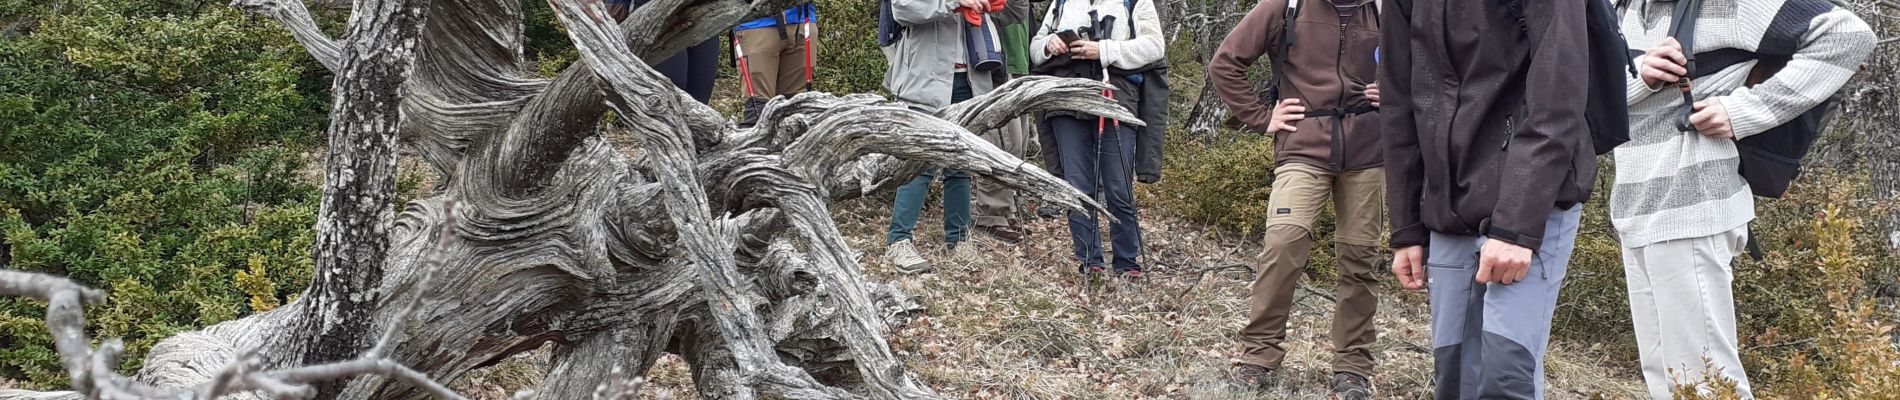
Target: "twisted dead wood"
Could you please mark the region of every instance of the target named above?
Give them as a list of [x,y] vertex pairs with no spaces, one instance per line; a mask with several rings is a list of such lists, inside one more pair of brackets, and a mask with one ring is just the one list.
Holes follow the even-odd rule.
[[[170,337],[154,347],[137,375],[106,387],[139,387],[170,394],[202,387],[253,397],[296,397],[295,385],[329,381],[346,375],[297,371],[320,336],[303,327],[348,316],[373,338],[321,350],[355,357],[336,361],[363,375],[319,397],[359,399],[446,396],[438,383],[553,342],[553,363],[544,384],[524,397],[563,399],[624,396],[626,377],[643,375],[665,353],[679,354],[689,362],[702,398],[938,398],[892,351],[883,335],[920,304],[892,286],[869,280],[829,214],[830,203],[895,186],[928,166],[967,170],[1067,207],[1100,208],[1090,197],[972,134],[1026,113],[1063,109],[1140,123],[1100,93],[1100,82],[1029,77],[931,116],[876,96],[811,93],[772,100],[755,128],[744,129],[672,87],[641,60],[665,56],[729,29],[742,19],[775,13],[795,0],[656,0],[616,26],[594,0],[552,2],[584,59],[550,81],[520,70],[520,5],[501,0],[405,0],[416,18],[389,18],[392,9],[357,7],[350,37],[335,41],[315,30],[307,9],[291,0],[237,0],[236,5],[283,22],[318,60],[339,73],[337,110],[375,109],[376,124],[334,122],[330,139],[394,137],[444,174],[439,192],[408,204],[393,217],[377,183],[393,177],[393,167],[330,168],[325,197],[350,210],[384,213],[360,229],[335,230],[335,238],[383,243],[381,255],[353,264],[365,268],[355,298],[308,294],[280,308]],[[361,89],[373,75],[352,73],[351,46],[375,35],[358,34],[357,21],[386,21],[379,29],[414,29],[413,64],[377,97]],[[609,109],[638,137],[641,149],[617,149],[594,133]],[[75,377],[74,390],[56,397],[94,393],[95,356],[61,357]],[[333,144],[340,157],[381,165],[385,149]],[[319,266],[328,264],[363,252],[319,252]],[[326,213],[317,224],[320,234],[344,225]],[[391,39],[363,49],[401,51],[404,41]],[[0,398],[39,398],[42,394],[0,392]],[[157,392],[128,392],[135,399]]]

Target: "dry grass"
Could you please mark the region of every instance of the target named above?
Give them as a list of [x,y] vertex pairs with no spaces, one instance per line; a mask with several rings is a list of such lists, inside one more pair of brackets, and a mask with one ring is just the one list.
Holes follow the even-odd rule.
[[[1061,220],[1029,220],[1032,238],[1018,247],[980,241],[991,258],[958,264],[943,254],[940,212],[933,203],[916,231],[918,244],[940,265],[936,273],[914,276],[898,274],[880,260],[890,198],[886,195],[839,204],[833,212],[854,247],[866,251],[865,268],[872,278],[894,282],[926,302],[927,313],[891,333],[892,344],[913,370],[946,397],[982,399],[1118,399],[1151,398],[1190,399],[1325,398],[1330,380],[1330,300],[1310,292],[1298,292],[1280,389],[1266,394],[1229,388],[1225,377],[1237,348],[1233,337],[1244,321],[1251,273],[1240,264],[1258,245],[1214,238],[1197,227],[1151,216],[1143,220],[1150,277],[1146,283],[1086,281],[1072,271],[1066,227]],[[1431,357],[1413,347],[1429,345],[1429,316],[1421,295],[1405,293],[1383,297],[1378,322],[1382,336],[1373,349],[1380,368],[1373,380],[1381,399],[1430,399]],[[1548,361],[1550,399],[1640,398],[1641,381],[1633,372],[1612,368],[1585,344],[1557,343]],[[527,372],[546,368],[545,355],[526,355],[470,375],[456,386],[484,399],[539,382]],[[685,363],[668,355],[650,373],[649,399],[663,389],[677,399],[696,399]]]
[[[888,197],[876,197],[840,204],[833,212],[855,247],[867,252],[866,269],[873,277],[894,282],[926,301],[928,314],[893,332],[892,346],[911,361],[910,366],[948,398],[1192,398],[1196,399],[1261,398],[1261,394],[1233,390],[1224,382],[1236,348],[1234,335],[1244,322],[1251,271],[1240,265],[1259,249],[1253,242],[1220,239],[1198,227],[1151,216],[1142,221],[1149,253],[1144,258],[1151,275],[1146,283],[1088,282],[1074,272],[1064,221],[1030,220],[1031,239],[1018,247],[982,241],[990,258],[968,263],[955,263],[942,254],[940,211],[933,205],[916,231],[921,248],[937,252],[938,273],[916,276],[899,275],[877,259],[884,249],[883,233],[888,221]],[[1372,348],[1381,365],[1374,382],[1382,398],[1430,398],[1431,359],[1419,346],[1429,346],[1429,317],[1421,295],[1409,293],[1382,299],[1380,316],[1381,340]],[[1326,393],[1331,357],[1329,331],[1332,301],[1304,290],[1297,297],[1280,391],[1271,398],[1322,398]],[[1633,373],[1608,369],[1583,346],[1559,344],[1549,359],[1551,398],[1637,397],[1642,385]]]

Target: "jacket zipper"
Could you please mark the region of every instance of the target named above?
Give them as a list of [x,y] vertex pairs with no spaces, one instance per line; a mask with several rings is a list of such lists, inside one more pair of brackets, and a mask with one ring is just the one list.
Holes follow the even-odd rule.
[[[1343,72],[1343,58],[1346,50],[1348,30],[1348,22],[1343,20],[1340,24],[1339,37],[1335,63],[1336,76],[1340,84],[1339,95],[1336,99],[1336,109],[1344,111],[1343,105],[1347,95],[1346,84],[1347,80]],[[1342,151],[1341,134],[1346,116],[1343,112],[1339,112],[1334,118],[1334,124],[1331,134],[1331,160],[1335,170],[1344,170],[1345,163],[1342,157]]]
[[1506,119],[1504,122],[1504,128],[1506,131],[1506,136],[1500,148],[1500,151],[1506,151],[1518,132],[1515,126],[1515,119],[1519,112],[1525,112],[1521,109],[1508,114]]

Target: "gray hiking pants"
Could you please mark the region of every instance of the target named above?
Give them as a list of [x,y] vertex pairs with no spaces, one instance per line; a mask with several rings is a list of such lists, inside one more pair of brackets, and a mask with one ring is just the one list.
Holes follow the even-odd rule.
[[1510,285],[1475,283],[1480,248],[1487,238],[1434,233],[1430,236],[1428,261],[1429,293],[1435,365],[1436,399],[1544,399],[1544,376],[1543,365],[1554,310],[1578,229],[1582,209],[1580,204],[1567,210],[1555,210],[1548,216],[1542,248],[1536,250],[1526,278]]

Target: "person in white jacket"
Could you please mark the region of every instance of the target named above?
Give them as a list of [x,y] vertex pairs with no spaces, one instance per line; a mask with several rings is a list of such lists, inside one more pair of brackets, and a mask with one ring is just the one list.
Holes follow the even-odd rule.
[[[1165,39],[1153,0],[1057,0],[1046,14],[1040,28],[1031,40],[1031,60],[1038,74],[1106,80],[1116,85],[1113,95],[1133,112],[1130,101],[1138,98],[1139,74],[1121,74],[1115,70],[1137,70],[1165,58]],[[1045,121],[1056,141],[1063,178],[1080,191],[1105,196],[1107,210],[1113,218],[1110,224],[1114,273],[1127,278],[1142,278],[1143,272],[1138,260],[1141,250],[1140,229],[1132,190],[1135,138],[1134,128],[1118,122],[1069,113],[1049,113]],[[1104,260],[1099,231],[1100,222],[1096,212],[1069,211],[1068,220],[1078,270],[1084,274],[1106,273],[1109,266]],[[1064,41],[1065,32],[1077,33],[1088,31]]]

